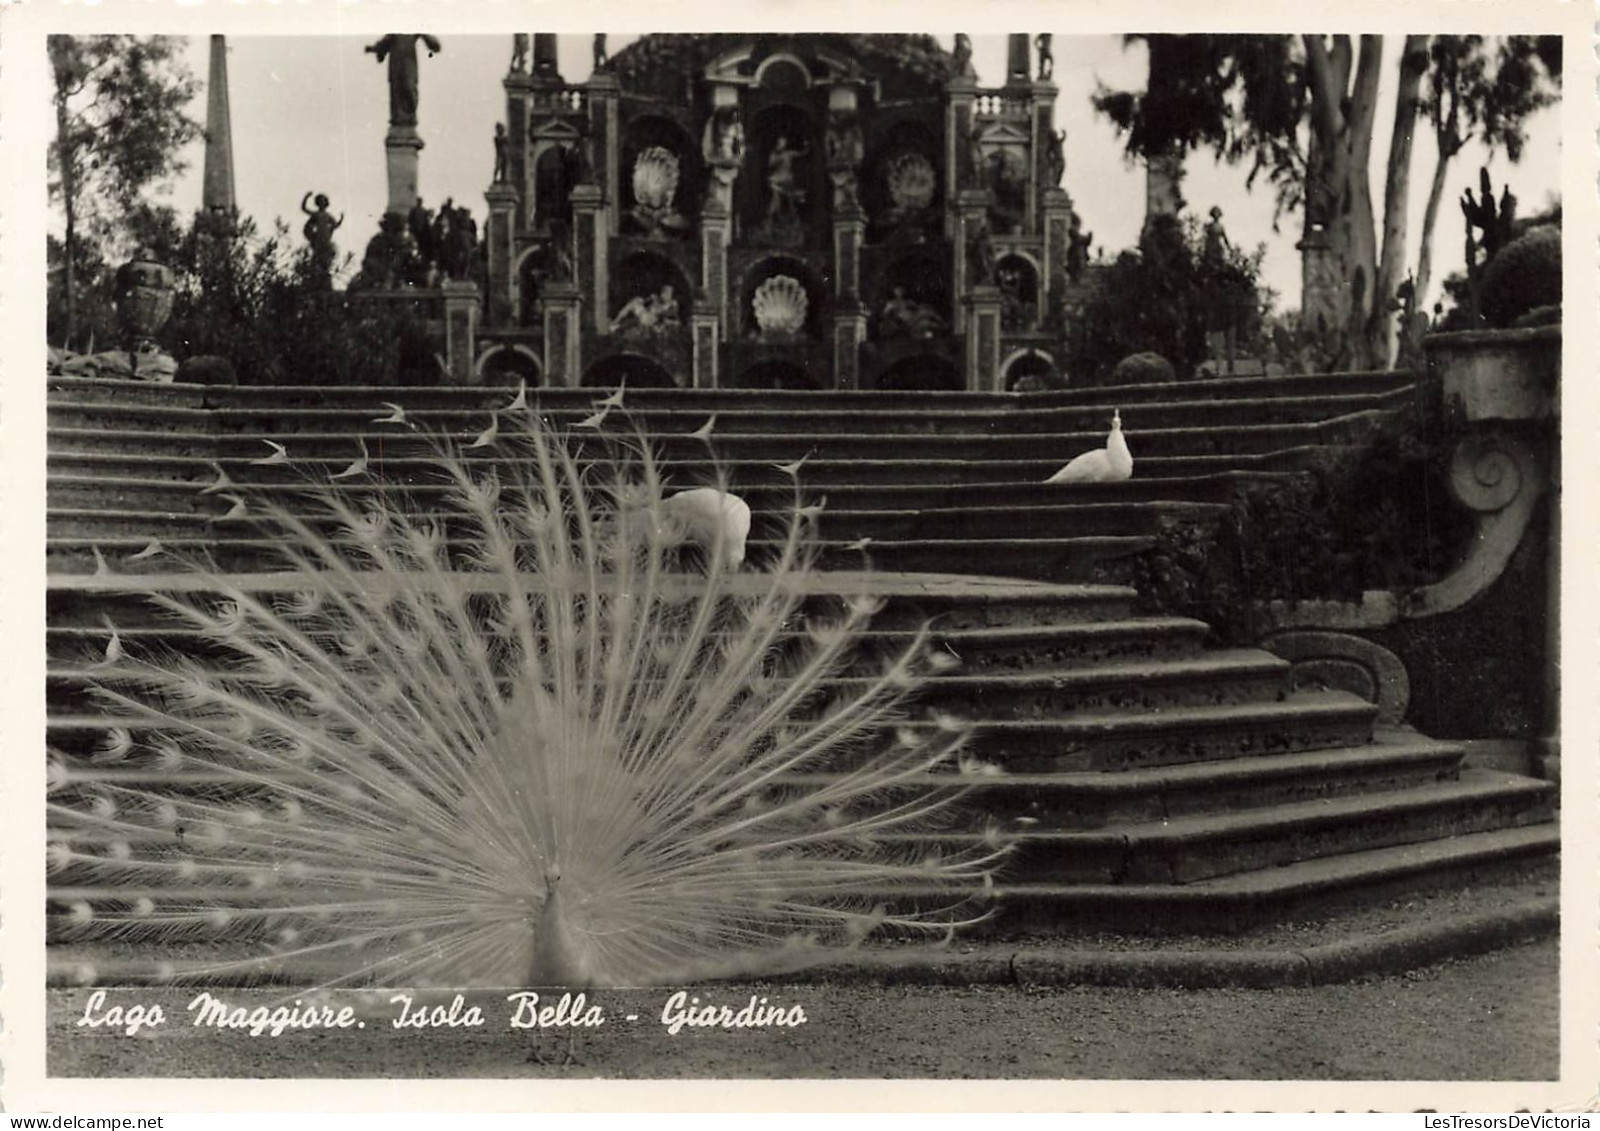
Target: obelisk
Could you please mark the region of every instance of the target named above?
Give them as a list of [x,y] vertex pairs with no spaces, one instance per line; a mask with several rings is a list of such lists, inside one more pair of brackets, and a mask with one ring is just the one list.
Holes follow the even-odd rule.
[[227,68],[227,49],[224,35],[211,35],[210,42],[202,206],[207,215],[213,217],[227,217],[232,215],[236,205]]

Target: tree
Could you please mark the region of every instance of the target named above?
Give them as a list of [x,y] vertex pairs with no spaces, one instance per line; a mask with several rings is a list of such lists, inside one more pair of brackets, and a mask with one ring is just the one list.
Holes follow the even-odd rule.
[[70,339],[74,334],[81,276],[87,269],[126,253],[138,230],[129,220],[151,218],[146,193],[185,169],[180,150],[200,135],[200,127],[186,112],[198,86],[179,53],[181,41],[175,37],[97,36],[51,36],[48,46],[54,81],[53,96],[57,133],[49,153],[51,199],[61,206],[64,225],[59,264],[62,332]]
[[1528,116],[1558,100],[1561,74],[1561,37],[1509,36],[1491,53],[1482,36],[1433,36],[1429,51],[1429,69],[1420,108],[1433,127],[1438,154],[1423,220],[1416,278],[1416,293],[1421,301],[1431,281],[1434,232],[1450,161],[1476,136],[1492,151],[1503,149],[1511,162],[1519,161],[1525,141],[1524,127]]
[[[1383,54],[1381,36],[1190,36],[1207,42],[1186,51],[1162,50],[1158,74],[1156,40],[1152,35],[1151,87],[1139,95],[1103,91],[1094,104],[1127,131],[1128,152],[1148,158],[1174,146],[1207,147],[1228,161],[1252,160],[1251,180],[1264,173],[1277,190],[1279,212],[1302,209],[1302,326],[1318,340],[1323,365],[1332,368],[1388,364],[1392,347],[1391,310],[1402,279],[1412,137],[1417,115],[1427,104],[1421,81],[1432,64],[1422,37],[1407,37],[1402,53],[1394,132],[1387,160],[1381,249],[1368,180]],[[1557,46],[1534,39],[1509,57],[1529,67],[1560,56]],[[1509,108],[1529,84],[1511,68],[1500,97]]]

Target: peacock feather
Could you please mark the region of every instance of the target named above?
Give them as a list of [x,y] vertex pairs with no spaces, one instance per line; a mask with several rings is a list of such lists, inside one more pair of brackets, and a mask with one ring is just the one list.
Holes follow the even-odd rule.
[[816,508],[794,499],[756,568],[725,570],[721,535],[686,561],[648,444],[615,442],[603,459],[583,459],[531,412],[498,433],[495,460],[438,445],[434,509],[372,478],[306,485],[298,505],[252,504],[285,559],[279,572],[245,575],[187,561],[177,578],[122,577],[202,645],[163,652],[117,632],[88,675],[96,701],[116,722],[95,750],[52,749],[49,863],[55,935],[190,957],[159,966],[161,977],[313,979],[320,984],[637,986],[799,967],[880,932],[947,931],[983,915],[971,902],[1007,851],[996,835],[940,850],[937,833],[959,791],[960,724],[918,715],[913,695],[936,658],[920,631],[878,656],[859,646],[880,599],[831,597],[811,547]]

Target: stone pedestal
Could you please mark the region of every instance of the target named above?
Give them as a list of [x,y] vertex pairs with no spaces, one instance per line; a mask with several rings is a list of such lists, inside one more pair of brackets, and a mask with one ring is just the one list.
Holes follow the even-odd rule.
[[700,390],[719,387],[720,317],[721,306],[708,297],[704,297],[694,305],[691,316],[692,344],[692,386]]
[[574,226],[573,239],[574,282],[582,303],[590,312],[590,319],[597,333],[605,333],[609,330],[608,229],[601,216],[603,202],[600,187],[590,184],[576,186],[571,193]]
[[450,383],[457,385],[472,385],[480,382],[475,370],[476,338],[481,301],[477,286],[470,281],[446,280],[440,287],[443,296],[445,335],[445,355]]
[[834,240],[835,296],[842,302],[854,302],[860,299],[860,249],[864,238],[865,226],[863,214],[859,206],[850,205],[836,211],[833,229]]
[[833,362],[836,389],[853,390],[860,388],[860,348],[867,331],[867,312],[858,301],[838,303],[832,319],[832,334]]
[[385,138],[388,186],[386,211],[405,217],[414,204],[419,194],[419,155],[424,143],[413,126],[390,126]]
[[1001,293],[997,286],[984,284],[970,288],[963,300],[966,349],[967,391],[984,392],[998,391],[1000,387],[999,354],[1001,331]]
[[487,244],[488,295],[487,324],[493,328],[511,324],[516,308],[516,282],[514,278],[514,236],[516,193],[510,184],[500,183],[492,186],[485,194],[489,211],[486,234]]
[[1030,157],[1033,167],[1033,175],[1029,178],[1026,202],[1025,231],[1031,234],[1043,231],[1044,208],[1051,190],[1059,187],[1050,180],[1048,165],[1048,154],[1054,127],[1054,109],[1058,89],[1052,82],[1036,81],[1030,84]]
[[701,269],[700,286],[706,301],[729,319],[728,326],[734,325],[733,312],[730,307],[727,262],[727,250],[732,228],[731,214],[723,207],[712,205],[703,212],[700,223]]
[[579,323],[581,303],[578,287],[568,281],[558,281],[549,285],[544,292],[545,385],[552,388],[575,387],[581,383],[581,328]]

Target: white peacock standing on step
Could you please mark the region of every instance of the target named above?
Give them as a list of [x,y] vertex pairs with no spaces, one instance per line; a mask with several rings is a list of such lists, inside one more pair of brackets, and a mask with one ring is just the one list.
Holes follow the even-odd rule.
[[197,569],[146,594],[204,645],[186,654],[142,649],[116,635],[91,672],[99,702],[120,718],[100,748],[51,751],[49,886],[57,941],[136,942],[153,979],[269,977],[329,986],[645,986],[799,968],[884,930],[940,935],[983,916],[982,895],[1008,847],[995,835],[951,842],[938,832],[962,783],[956,759],[964,728],[946,718],[914,718],[906,697],[937,661],[918,631],[890,655],[847,667],[878,601],[863,595],[818,611],[809,530],[816,512],[796,497],[776,540],[742,571],[719,568],[732,555],[711,545],[704,570],[669,571],[675,529],[650,452],[587,466],[531,412],[497,434],[521,462],[439,456],[448,506],[409,514],[395,491],[313,486],[295,510],[261,504],[262,520],[280,536],[289,572],[249,578]]
[[1111,482],[1127,480],[1132,476],[1133,459],[1122,431],[1119,410],[1114,410],[1111,429],[1103,449],[1095,449],[1077,456],[1048,479],[1046,483]]

